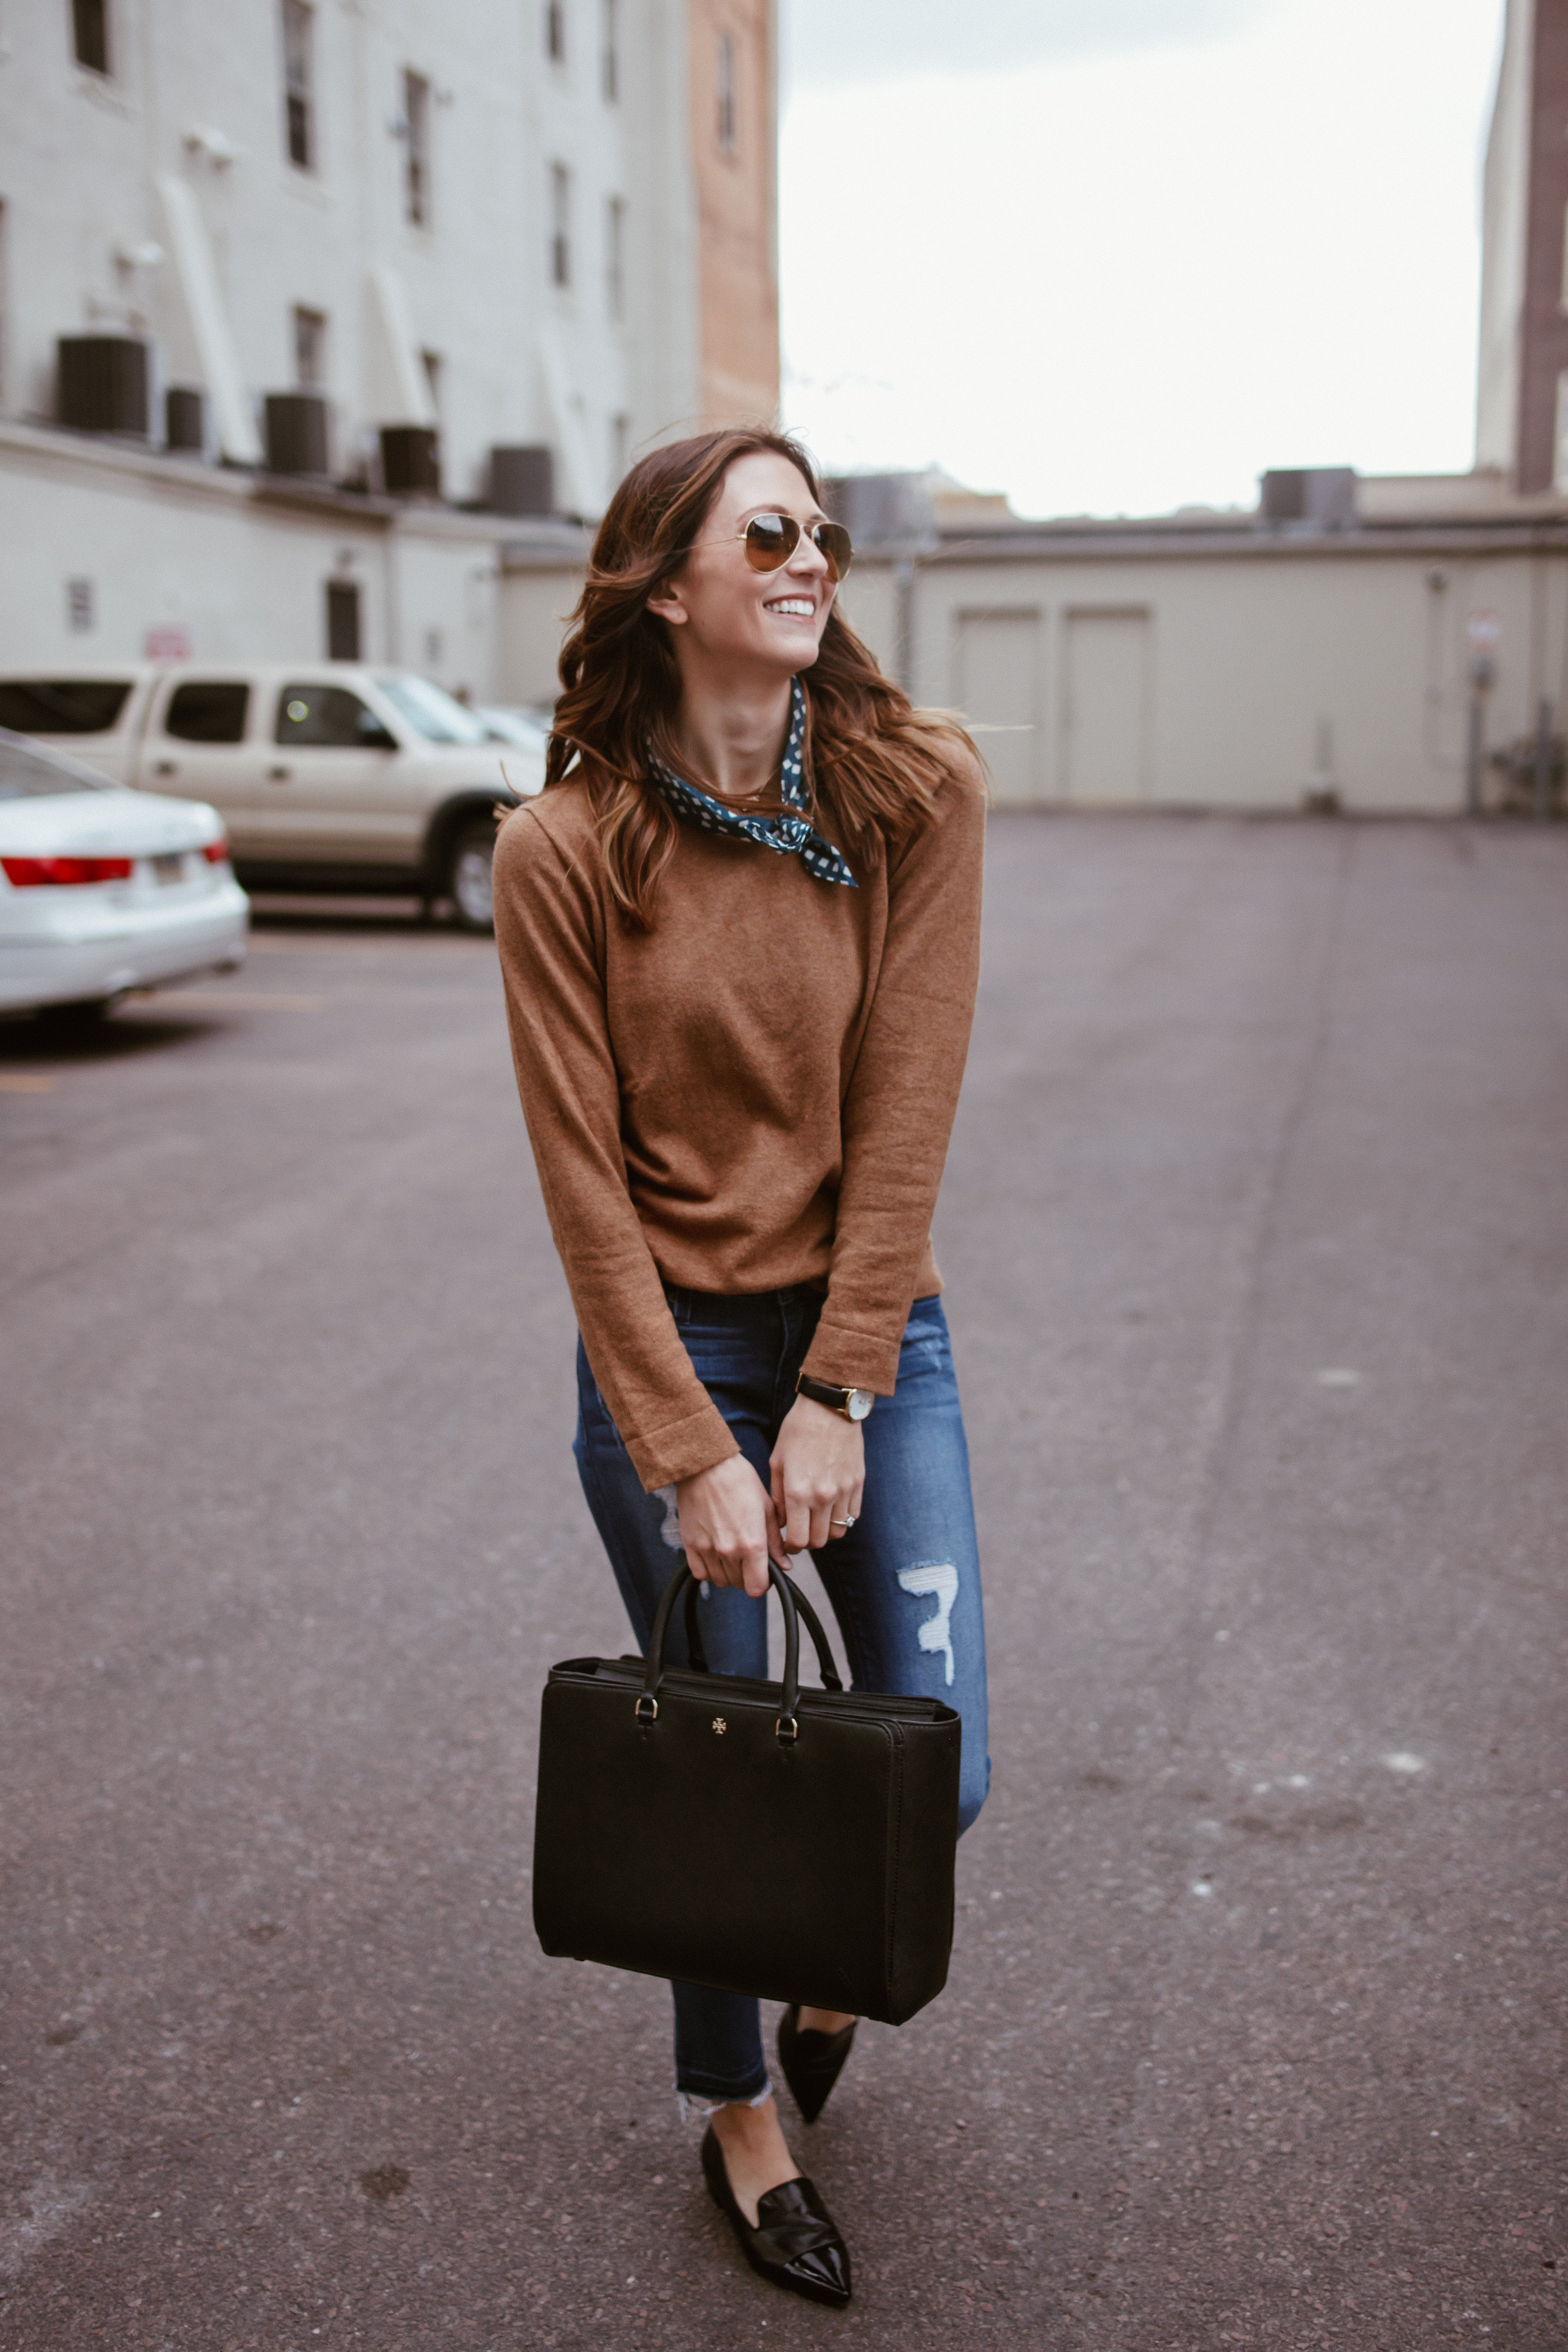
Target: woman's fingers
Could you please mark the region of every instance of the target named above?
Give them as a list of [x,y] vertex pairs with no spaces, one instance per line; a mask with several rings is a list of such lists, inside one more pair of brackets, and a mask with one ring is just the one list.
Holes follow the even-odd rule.
[[683,1547],[694,1575],[721,1589],[743,1589],[756,1596],[768,1589],[768,1558],[778,1540],[777,1517],[770,1493],[743,1456],[737,1454],[676,1485],[677,1509]]
[[863,1434],[861,1428],[808,1399],[799,1398],[785,1419],[770,1464],[772,1486],[786,1549],[791,1553],[816,1549],[842,1538],[846,1522],[856,1516],[855,1502],[864,1484]]
[[770,1498],[768,1507],[767,1519],[767,1555],[782,1569],[788,1570],[789,1561],[783,1539],[779,1510]]

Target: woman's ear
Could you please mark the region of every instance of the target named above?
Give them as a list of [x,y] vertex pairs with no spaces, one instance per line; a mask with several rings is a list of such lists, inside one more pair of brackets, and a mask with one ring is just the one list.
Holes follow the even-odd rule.
[[655,594],[646,600],[645,609],[651,614],[674,625],[685,625],[690,619],[678,588],[673,581],[665,580]]

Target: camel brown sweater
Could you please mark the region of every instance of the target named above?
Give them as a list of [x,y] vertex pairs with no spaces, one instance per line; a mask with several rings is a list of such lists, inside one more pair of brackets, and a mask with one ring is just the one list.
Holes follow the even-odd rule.
[[515,811],[500,830],[495,863],[497,927],[519,1091],[550,1222],[596,1381],[645,1487],[657,1489],[736,1453],[734,1437],[691,1367],[663,1286],[745,1294],[815,1283],[827,1297],[805,1367],[815,1378],[891,1394],[911,1303],[941,1288],[928,1236],[966,1057],[977,984],[985,803],[978,768],[966,762],[940,790],[935,822],[852,889],[811,877],[798,856],[685,825],[660,882],[653,931],[628,930],[611,900],[586,789],[569,781]]

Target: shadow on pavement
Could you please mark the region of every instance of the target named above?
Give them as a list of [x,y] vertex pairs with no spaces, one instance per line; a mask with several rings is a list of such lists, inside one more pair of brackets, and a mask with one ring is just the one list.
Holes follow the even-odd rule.
[[417,897],[319,897],[305,894],[277,894],[254,891],[250,894],[253,929],[272,932],[416,935],[423,933],[448,938],[472,938],[479,935],[461,931],[450,919],[428,915]]
[[56,1066],[103,1064],[154,1050],[200,1040],[212,1033],[213,1018],[172,1018],[153,1011],[142,1001],[91,1024],[68,1024],[26,1018],[0,1023],[0,1068],[19,1069],[44,1064]]

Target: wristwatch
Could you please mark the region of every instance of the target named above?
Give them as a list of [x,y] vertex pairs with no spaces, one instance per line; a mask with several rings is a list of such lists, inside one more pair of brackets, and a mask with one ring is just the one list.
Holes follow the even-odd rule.
[[797,1390],[799,1393],[824,1406],[854,1423],[863,1421],[870,1412],[875,1401],[873,1392],[864,1389],[832,1385],[816,1380],[802,1372],[798,1376]]

